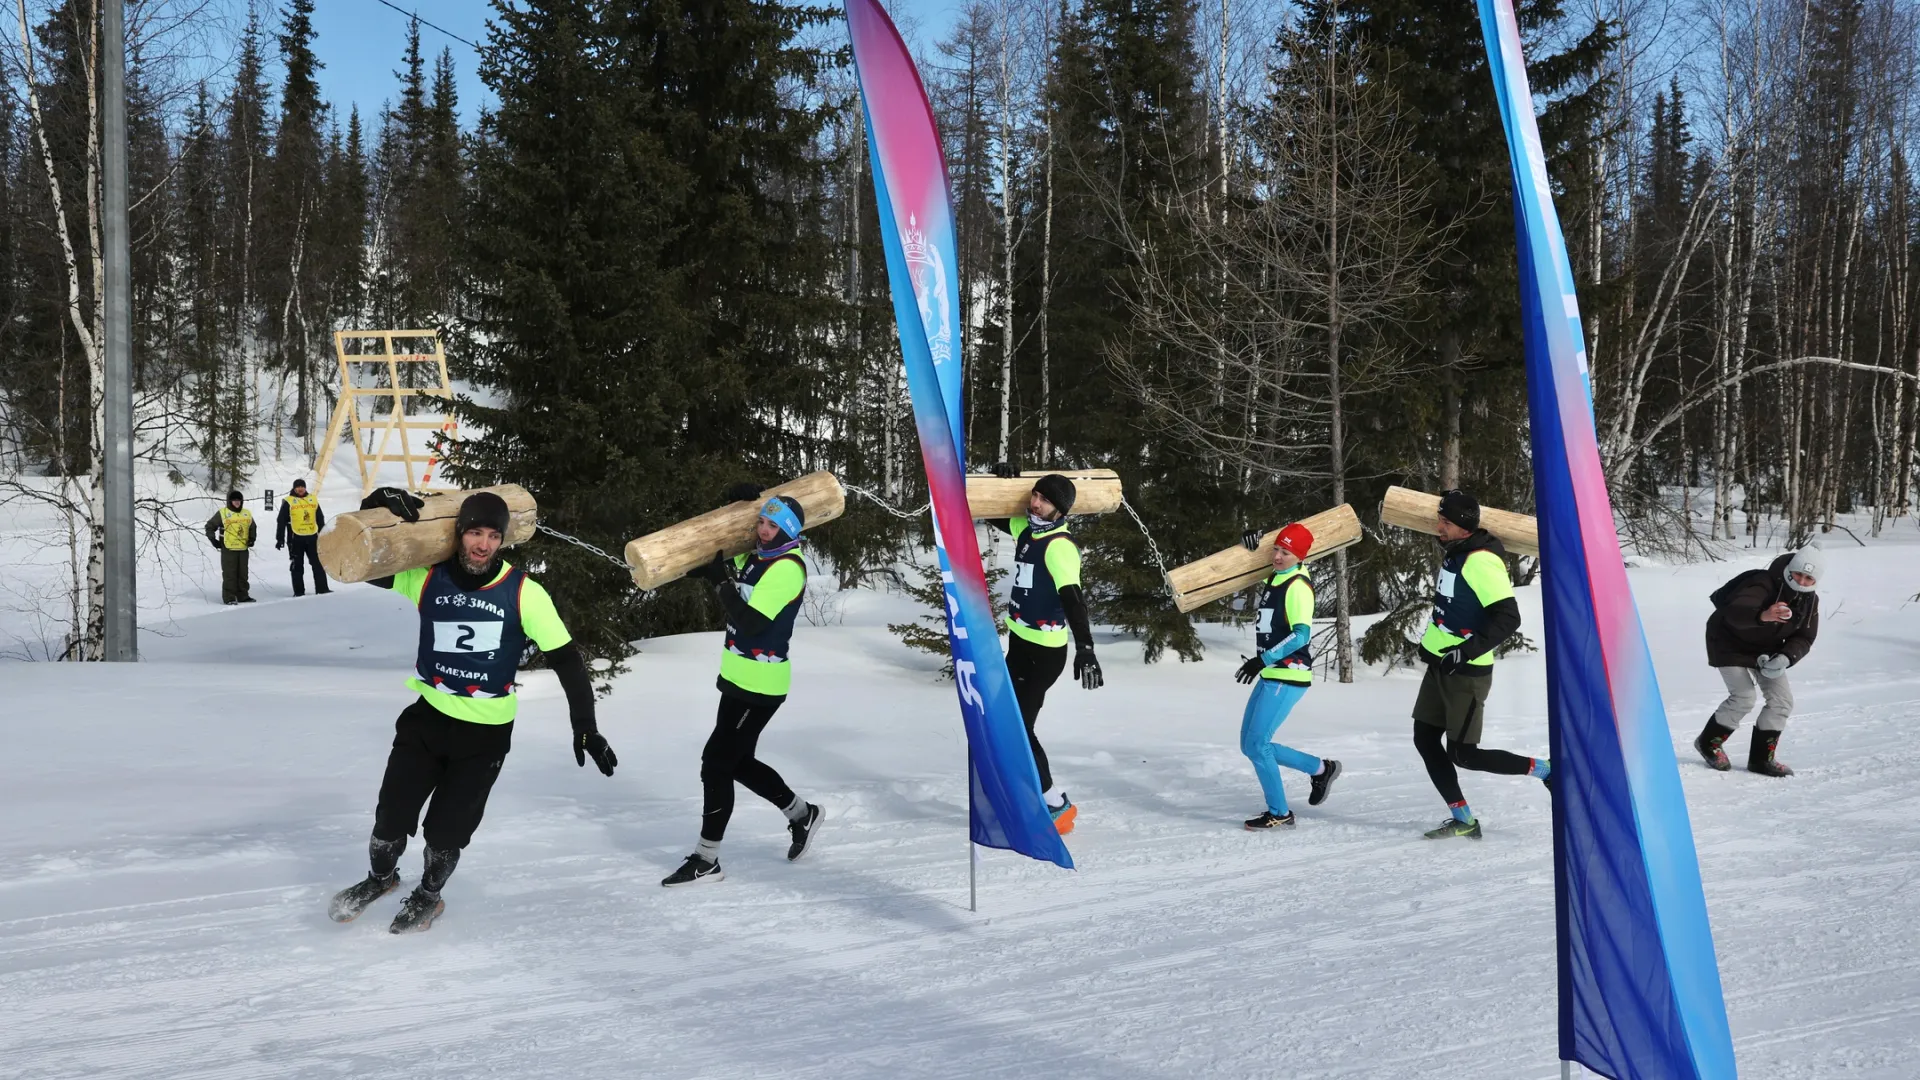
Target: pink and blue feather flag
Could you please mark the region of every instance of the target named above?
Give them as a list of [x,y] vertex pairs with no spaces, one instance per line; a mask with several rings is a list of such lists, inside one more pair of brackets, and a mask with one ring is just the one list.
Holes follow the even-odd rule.
[[955,347],[962,326],[952,210],[944,154],[924,87],[897,30],[876,0],[846,0],[846,13],[866,119],[881,234],[910,396],[931,496],[937,554],[947,600],[947,620],[956,687],[969,746],[971,837],[976,844],[1009,850],[1070,868],[1073,863],[1044,803],[1037,770],[1002,653],[966,492],[961,363]]
[[1477,0],[1511,160],[1536,498],[1542,551],[1549,722],[1553,770],[1560,1057],[1615,1080],[1729,1080],[1736,1076],[1730,1033],[1690,823],[1671,737],[1644,630],[1625,573],[1595,432],[1588,365],[1568,255],[1553,201],[1511,0]]

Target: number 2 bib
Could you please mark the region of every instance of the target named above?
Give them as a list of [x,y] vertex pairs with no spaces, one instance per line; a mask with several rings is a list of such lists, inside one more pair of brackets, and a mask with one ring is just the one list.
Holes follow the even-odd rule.
[[476,698],[496,698],[513,694],[518,664],[527,644],[520,616],[520,593],[526,576],[515,566],[484,587],[471,590],[463,589],[438,567],[429,572],[420,597],[420,638],[415,670],[420,680],[437,691],[451,695]]

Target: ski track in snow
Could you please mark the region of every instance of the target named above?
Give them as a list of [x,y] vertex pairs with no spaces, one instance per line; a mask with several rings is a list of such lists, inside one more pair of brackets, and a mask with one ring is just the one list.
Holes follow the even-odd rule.
[[[906,612],[896,597],[852,596],[845,626],[798,630],[795,692],[762,741],[764,756],[830,815],[813,853],[788,866],[781,817],[743,790],[715,885],[668,892],[656,884],[689,849],[699,820],[698,759],[715,703],[716,634],[652,641],[600,710],[623,764],[611,782],[571,762],[562,697],[548,674],[531,675],[507,768],[429,934],[387,935],[398,892],[345,928],[325,919],[326,897],[364,873],[365,834],[415,634],[407,605],[364,586],[290,604],[283,582],[254,608],[182,618],[138,666],[8,665],[0,760],[0,1078],[223,1077],[1166,1077],[1541,1078],[1558,1076],[1549,801],[1534,780],[1463,774],[1487,839],[1433,843],[1418,836],[1444,814],[1410,745],[1413,674],[1364,672],[1354,686],[1319,684],[1281,731],[1283,740],[1347,765],[1327,805],[1307,809],[1305,779],[1288,774],[1300,827],[1276,836],[1241,831],[1260,794],[1236,743],[1244,691],[1229,678],[1246,635],[1208,626],[1209,660],[1144,666],[1126,642],[1104,648],[1108,688],[1090,695],[1063,679],[1050,696],[1041,731],[1080,813],[1073,874],[994,851],[980,855],[980,913],[966,911],[964,748],[951,690],[880,628]],[[1705,770],[1688,745],[1721,688],[1699,653],[1706,594],[1736,568],[1720,564],[1630,572],[1655,651],[1694,825],[1742,1076],[1758,1080],[1920,1077],[1920,743],[1920,605],[1908,604],[1920,545],[1832,546],[1821,640],[1794,679],[1799,708],[1781,752],[1800,774],[1784,782]],[[1491,702],[1486,744],[1544,754],[1542,657],[1503,660]],[[1529,634],[1539,640],[1538,588],[1520,589]],[[418,839],[401,864],[409,887],[419,874]]]

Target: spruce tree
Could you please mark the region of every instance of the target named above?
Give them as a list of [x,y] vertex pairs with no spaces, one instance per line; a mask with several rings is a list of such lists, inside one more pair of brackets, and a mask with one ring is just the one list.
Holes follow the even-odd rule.
[[[714,507],[729,482],[748,478],[767,484],[813,465],[808,380],[831,345],[825,329],[842,321],[828,282],[834,252],[819,228],[822,165],[814,147],[824,113],[788,90],[813,78],[820,59],[795,40],[819,14],[744,0],[698,7],[537,0],[498,10],[481,73],[500,98],[475,138],[467,258],[476,278],[461,370],[492,396],[459,400],[458,411],[484,436],[463,444],[454,466],[462,479],[518,482],[535,492],[546,523],[614,550],[626,539]],[[705,590],[679,585],[643,602],[620,569],[576,548],[542,539],[529,552],[589,654],[617,658],[645,633],[710,625],[715,614]]]
[[192,376],[193,415],[199,420],[198,450],[206,467],[205,486],[216,489],[231,472],[225,461],[227,411],[224,407],[228,388],[223,378],[222,321],[219,298],[222,279],[222,149],[209,89],[203,81],[188,112],[179,157],[177,181],[181,211],[178,251],[180,287],[186,309],[182,314],[184,365]]
[[[1202,103],[1193,86],[1199,63],[1193,52],[1191,10],[1185,0],[1089,0],[1062,26],[1049,88],[1056,144],[1053,280],[1049,314],[1055,460],[1038,465],[1110,466],[1121,472],[1130,501],[1150,525],[1169,567],[1209,553],[1237,534],[1237,510],[1201,454],[1154,429],[1133,391],[1114,376],[1110,361],[1116,350],[1126,350],[1134,363],[1154,366],[1153,347],[1130,333],[1132,310],[1138,296],[1136,252],[1149,246],[1177,264],[1187,243],[1181,210],[1203,187]],[[1088,562],[1087,580],[1096,618],[1140,635],[1150,661],[1171,646],[1184,659],[1198,658],[1200,647],[1189,620],[1173,609],[1149,540],[1127,513],[1083,523]]]
[[264,331],[280,369],[292,375],[297,397],[290,426],[301,435],[305,452],[312,453],[316,336],[325,340],[325,295],[315,270],[326,258],[315,246],[321,223],[324,149],[322,134],[323,112],[316,76],[321,65],[313,52],[312,0],[290,0],[282,15],[282,31],[276,38],[285,72],[267,196],[263,204],[260,240]]
[[242,35],[234,80],[223,104],[224,124],[221,167],[220,248],[217,257],[217,289],[223,322],[220,345],[221,417],[216,420],[225,441],[217,457],[229,485],[240,486],[258,458],[253,423],[256,414],[255,383],[262,356],[262,283],[266,273],[262,236],[271,165],[268,117],[268,92],[259,23],[251,17]]
[[[1338,19],[1343,38],[1360,42],[1375,61],[1370,75],[1390,87],[1409,111],[1414,153],[1430,165],[1429,225],[1435,235],[1454,236],[1449,255],[1432,270],[1429,303],[1410,318],[1435,370],[1425,393],[1394,404],[1395,417],[1378,417],[1390,442],[1397,431],[1412,441],[1395,448],[1408,478],[1433,488],[1444,481],[1467,485],[1491,505],[1531,505],[1531,475],[1525,464],[1525,408],[1510,162],[1479,19],[1468,5],[1437,18],[1429,0],[1303,0],[1303,17],[1310,28]],[[1516,17],[1532,47],[1526,61],[1549,171],[1559,182],[1558,201],[1562,218],[1577,218],[1590,194],[1582,170],[1572,167],[1590,140],[1607,84],[1598,77],[1601,61],[1613,42],[1608,24],[1589,22],[1564,48],[1541,48],[1549,31],[1570,23],[1561,0],[1515,0]],[[1462,462],[1458,477],[1446,475],[1451,452]]]

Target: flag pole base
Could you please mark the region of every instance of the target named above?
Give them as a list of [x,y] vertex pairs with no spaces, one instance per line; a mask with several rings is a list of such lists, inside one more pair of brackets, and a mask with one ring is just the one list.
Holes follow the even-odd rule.
[[977,846],[969,839],[969,912],[977,912]]

